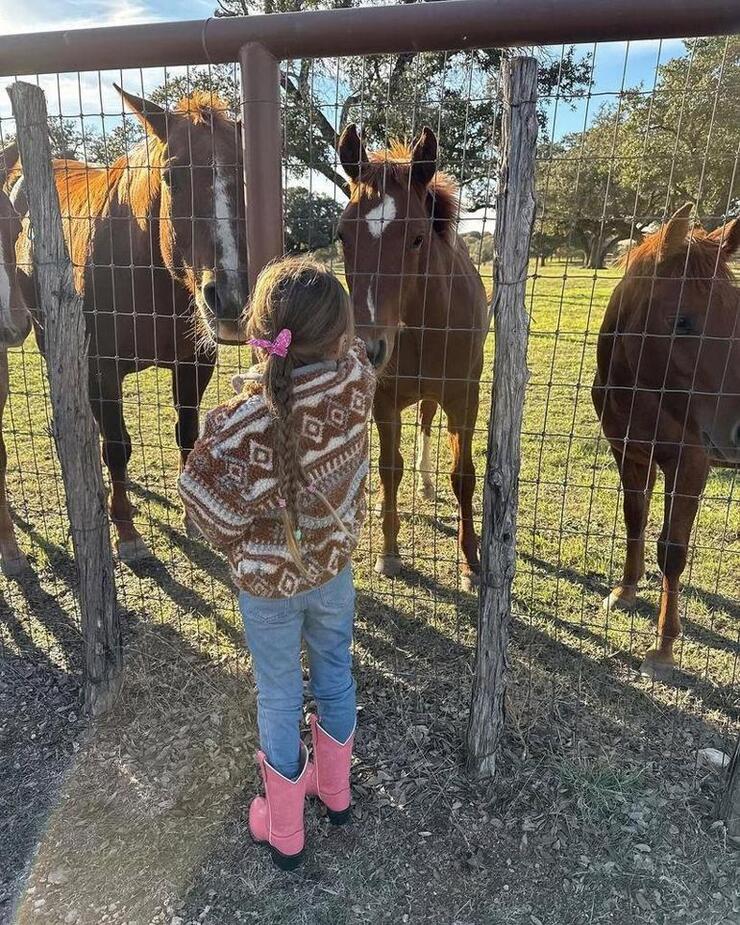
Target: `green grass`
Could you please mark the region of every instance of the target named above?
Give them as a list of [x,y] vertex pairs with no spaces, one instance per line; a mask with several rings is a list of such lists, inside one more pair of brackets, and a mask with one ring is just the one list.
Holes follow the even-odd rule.
[[[658,586],[654,542],[662,513],[660,495],[656,493],[651,520],[648,565],[641,606],[636,614],[603,613],[600,601],[619,577],[625,541],[618,478],[608,447],[600,434],[590,398],[597,331],[618,271],[587,271],[559,262],[532,269],[527,301],[531,320],[529,359],[530,373],[522,445],[516,610],[534,640],[549,638],[591,660],[618,653],[636,658],[652,643]],[[232,594],[222,568],[214,576],[212,555],[183,536],[175,489],[177,465],[168,372],[151,370],[126,380],[125,412],[134,447],[130,469],[140,528],[162,566],[118,567],[123,601],[137,611],[143,604],[151,619],[175,622],[209,652],[230,651],[231,645],[218,623],[235,623]],[[417,433],[413,409],[404,416],[403,440],[407,469],[401,492],[401,544],[410,575],[391,584],[375,577],[370,570],[381,541],[377,517],[372,517],[357,564],[360,586],[417,613],[421,605],[462,642],[470,644],[474,601],[460,591],[455,533],[455,511],[447,474],[450,462],[442,416],[436,420],[438,501],[425,504],[416,497],[412,464]],[[682,607],[688,629],[678,651],[682,666],[715,686],[732,686],[737,668],[738,537],[740,522],[736,477],[730,470],[712,472],[695,529]],[[21,543],[54,593],[65,585],[54,566],[70,554],[58,467],[49,433],[49,409],[42,363],[31,341],[11,356],[11,399],[6,416],[10,493],[19,521]],[[225,348],[204,403],[207,408],[231,394],[229,376],[241,365],[238,349]],[[483,395],[474,450],[478,474],[484,473],[493,337],[487,341]],[[42,650],[56,647],[36,619],[27,628]],[[18,611],[32,616],[13,593]],[[480,480],[475,512],[481,514]],[[372,490],[377,487],[377,471],[372,471]],[[482,273],[490,286],[490,267]],[[373,431],[373,459],[378,441]]]
[[[597,331],[617,274],[556,263],[529,269],[530,373],[524,426],[508,735],[495,792],[473,791],[460,770],[475,639],[476,599],[461,589],[444,421],[437,419],[438,501],[418,501],[411,464],[417,434],[413,410],[404,416],[403,444],[408,467],[401,491],[403,575],[390,583],[371,571],[382,537],[373,512],[355,563],[359,595],[356,642],[362,732],[356,778],[361,829],[339,848],[311,822],[317,861],[306,876],[311,899],[276,878],[243,843],[243,802],[256,781],[248,757],[255,745],[254,700],[233,592],[222,559],[184,535],[175,487],[178,469],[169,374],[154,369],[126,380],[125,411],[134,446],[130,472],[139,528],[156,556],[151,562],[116,567],[119,597],[127,613],[128,674],[118,714],[97,727],[67,776],[33,880],[69,854],[81,805],[92,804],[98,827],[74,835],[79,884],[94,907],[97,896],[129,896],[130,921],[169,921],[170,913],[153,911],[168,876],[194,909],[213,902],[197,892],[234,870],[242,907],[265,921],[352,922],[407,921],[485,923],[545,921],[678,922],[665,910],[692,908],[692,922],[721,921],[716,911],[740,902],[719,841],[695,806],[695,749],[730,742],[738,711],[738,621],[740,504],[733,472],[712,472],[694,533],[683,599],[685,635],[676,649],[683,669],[675,684],[654,684],[639,677],[641,655],[653,644],[658,588],[654,539],[660,527],[661,504],[657,493],[649,528],[648,571],[636,614],[604,613],[600,602],[620,577],[624,542],[618,476],[589,400]],[[10,491],[21,544],[33,563],[36,578],[5,582],[0,593],[0,655],[20,655],[65,671],[79,668],[74,572],[41,360],[31,341],[10,356],[12,396],[6,416]],[[204,407],[230,396],[229,378],[247,357],[224,348]],[[666,918],[644,912],[645,896],[627,902],[609,885],[618,858],[620,890],[660,888]],[[479,475],[484,471],[489,397],[481,408],[474,448]],[[627,835],[635,803],[658,805],[648,827]],[[630,839],[654,845],[682,843],[681,854],[633,852]],[[199,745],[209,737],[221,744],[225,778]],[[197,813],[179,804],[179,761]],[[522,848],[522,833],[547,830],[545,846]],[[492,340],[487,342],[483,394],[490,395]],[[43,920],[28,894],[20,921]],[[371,490],[377,488],[377,440],[373,431]],[[614,814],[608,847],[604,842],[603,821]],[[603,869],[601,888],[582,889]],[[728,898],[704,904],[705,890]],[[453,863],[454,878],[438,878]]]

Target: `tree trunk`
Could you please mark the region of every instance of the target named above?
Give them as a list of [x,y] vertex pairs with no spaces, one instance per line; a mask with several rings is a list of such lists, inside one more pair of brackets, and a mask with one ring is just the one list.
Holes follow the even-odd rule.
[[584,268],[593,269],[603,269],[605,265],[605,260],[608,250],[608,243],[603,241],[602,235],[598,235],[590,240],[588,249],[584,254]]
[[530,243],[535,211],[535,161],[538,123],[536,110],[537,62],[533,57],[517,57],[504,62],[502,69],[502,154],[497,201],[495,238],[496,272],[493,309],[495,338],[493,401],[489,427],[481,548],[482,566],[475,673],[467,735],[468,767],[480,777],[495,774],[497,750],[504,730],[512,590],[515,566],[521,426],[528,373],[526,362],[528,325],[525,298]]
[[82,299],[75,290],[71,265],[64,238],[58,195],[53,176],[47,125],[47,111],[43,90],[29,83],[17,82],[9,88],[34,238],[33,262],[40,305],[44,311],[45,350],[53,413],[53,433],[62,471],[75,559],[79,577],[79,597],[85,653],[84,666],[85,707],[93,716],[103,714],[113,705],[121,684],[122,646],[117,609],[105,489],[102,475],[99,434],[89,403],[87,340]]

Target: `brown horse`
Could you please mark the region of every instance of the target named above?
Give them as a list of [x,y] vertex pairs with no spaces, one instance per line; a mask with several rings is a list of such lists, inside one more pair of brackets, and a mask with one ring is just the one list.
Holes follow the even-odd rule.
[[378,574],[396,576],[402,566],[397,540],[400,525],[397,510],[397,494],[403,471],[401,448],[401,410],[421,400],[421,448],[418,461],[425,496],[432,490],[429,458],[431,423],[438,404],[446,412],[453,459],[451,483],[459,505],[459,544],[463,557],[463,580],[468,588],[476,584],[479,573],[478,542],[473,523],[472,504],[476,482],[471,447],[479,403],[479,384],[488,319],[485,290],[463,241],[457,238],[456,224],[459,207],[457,189],[451,178],[436,170],[437,144],[433,131],[425,127],[413,148],[397,143],[368,157],[354,124],[343,130],[338,149],[343,168],[350,179],[351,198],[340,220],[339,234],[343,247],[347,279],[359,332],[365,340],[371,361],[381,373],[373,412],[379,433],[384,547],[374,566]]
[[[176,436],[183,464],[198,435],[198,408],[213,371],[216,353],[214,341],[239,342],[243,340],[240,320],[248,295],[245,259],[240,127],[228,117],[225,103],[210,94],[197,93],[181,100],[172,112],[119,89],[127,106],[135,113],[146,129],[146,140],[106,169],[70,161],[55,162],[55,175],[67,241],[84,307],[90,342],[90,394],[92,408],[103,434],[103,456],[112,477],[111,516],[118,533],[119,558],[130,561],[149,554],[134,525],[125,483],[131,447],[122,412],[122,379],[151,365],[171,369],[173,397],[177,413]],[[43,306],[35,304],[32,268],[32,239],[26,218],[17,247],[17,264],[24,269],[24,295],[33,315],[39,347],[43,352]]]
[[17,148],[13,143],[0,152],[0,566],[6,575],[18,575],[27,568],[27,561],[17,543],[6,497],[6,482],[7,454],[2,435],[2,419],[9,392],[9,379],[7,349],[22,344],[31,329],[31,317],[22,295],[15,259],[15,242],[21,230],[20,218],[8,197],[2,189],[9,170],[17,159]]
[[605,606],[635,605],[637,585],[644,572],[644,534],[657,465],[665,475],[665,501],[663,526],[657,546],[658,561],[663,577],[656,646],[647,653],[641,671],[649,676],[666,675],[674,664],[673,646],[681,631],[679,611],[679,580],[685,566],[690,535],[710,466],[740,466],[740,291],[734,284],[728,262],[740,246],[740,220],[736,219],[709,234],[688,222],[692,204],[687,204],[658,232],[650,236],[627,257],[625,275],[612,294],[597,342],[597,371],[592,392],[594,404],[617,463],[624,492],[623,508],[628,542],[622,581],[605,601]]

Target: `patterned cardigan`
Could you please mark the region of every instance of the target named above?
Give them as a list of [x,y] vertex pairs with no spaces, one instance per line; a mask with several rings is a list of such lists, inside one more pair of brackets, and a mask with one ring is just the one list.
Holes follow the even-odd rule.
[[187,513],[211,544],[227,553],[235,585],[255,596],[271,598],[289,597],[331,580],[350,560],[366,515],[365,487],[368,469],[368,425],[377,378],[359,338],[343,358],[294,370],[294,421],[299,433],[299,450],[304,473],[332,505],[348,532],[342,531],[318,495],[301,487],[297,501],[298,524],[302,535],[300,545],[308,579],[295,566],[286,548],[274,467],[273,420],[261,392],[232,399],[207,414],[203,433],[191,453],[178,486]]

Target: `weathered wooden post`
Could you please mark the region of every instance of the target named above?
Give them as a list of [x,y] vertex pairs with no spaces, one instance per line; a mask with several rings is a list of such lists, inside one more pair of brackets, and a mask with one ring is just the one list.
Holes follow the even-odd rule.
[[740,845],[740,738],[738,738],[732,759],[728,770],[725,789],[720,800],[720,817],[724,820],[728,836]]
[[93,715],[101,715],[113,705],[121,683],[122,647],[115,593],[113,566],[100,454],[99,433],[89,403],[87,343],[82,300],[74,288],[72,267],[64,237],[58,196],[53,177],[45,98],[40,87],[18,81],[8,89],[16,123],[20,157],[26,184],[30,219],[33,230],[34,265],[39,301],[44,313],[46,358],[53,413],[53,431],[65,488],[75,559],[79,575],[79,595],[85,651],[84,668],[85,708]]
[[495,229],[495,284],[493,309],[495,340],[492,401],[484,490],[482,544],[482,567],[475,674],[467,736],[468,768],[480,776],[493,775],[504,724],[513,576],[515,568],[520,440],[526,384],[528,379],[527,358],[528,323],[525,300],[530,240],[535,210],[535,189],[537,61],[531,57],[517,57],[504,62],[502,69],[502,136]]

